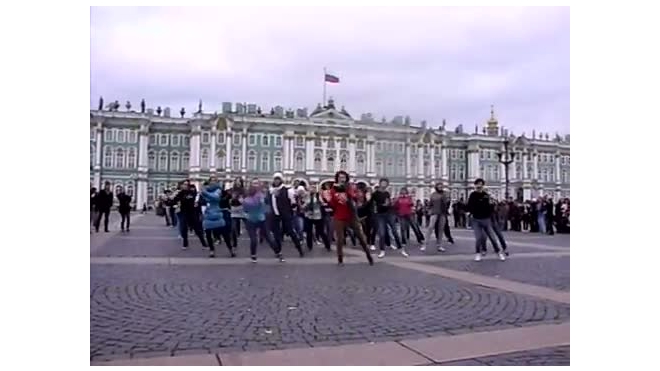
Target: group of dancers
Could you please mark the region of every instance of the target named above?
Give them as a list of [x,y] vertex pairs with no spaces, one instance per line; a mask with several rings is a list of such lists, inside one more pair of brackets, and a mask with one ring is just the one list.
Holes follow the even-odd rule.
[[[448,230],[449,200],[440,183],[436,184],[428,203],[429,222],[424,228],[416,219],[416,203],[404,187],[397,196],[390,195],[388,179],[383,178],[372,188],[362,183],[353,183],[346,171],[337,171],[333,183],[324,183],[321,190],[314,183],[306,187],[296,182],[290,185],[284,185],[282,173],[275,173],[270,185],[254,178],[246,187],[241,178],[237,178],[228,190],[215,175],[206,180],[199,191],[187,180],[181,181],[176,192],[168,191],[157,200],[156,213],[164,217],[167,225],[178,227],[183,249],[189,249],[189,232],[194,233],[204,248],[208,248],[210,257],[216,257],[215,243],[224,241],[231,257],[235,257],[238,239],[243,225],[249,236],[251,261],[257,262],[257,248],[263,242],[267,243],[280,261],[284,261],[282,246],[284,238],[288,236],[302,258],[305,254],[303,244],[311,252],[315,244],[322,244],[327,251],[331,251],[331,241],[335,241],[338,265],[344,263],[344,248],[347,238],[362,249],[369,264],[373,265],[372,251],[380,250],[377,257],[384,258],[388,246],[406,257],[410,256],[405,247],[410,239],[410,229],[414,234],[420,250],[424,251],[435,233],[437,252],[447,251],[442,243],[443,232],[447,232],[448,242],[453,243]],[[486,252],[486,239],[490,240],[501,261],[505,260],[508,253],[506,243],[494,215],[494,202],[485,191],[483,179],[476,179],[474,191],[469,196],[467,207],[472,217],[472,224],[475,236],[475,260],[479,261]]]

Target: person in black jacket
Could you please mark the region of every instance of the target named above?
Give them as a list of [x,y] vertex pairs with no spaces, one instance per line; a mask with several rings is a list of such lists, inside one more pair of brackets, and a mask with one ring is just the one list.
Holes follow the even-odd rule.
[[487,192],[483,189],[485,183],[483,179],[479,178],[474,181],[475,189],[469,196],[467,207],[472,216],[472,226],[475,237],[475,248],[476,254],[474,260],[481,261],[481,247],[486,245],[486,236],[492,241],[494,250],[503,262],[506,258],[501,251],[496,239],[491,220],[492,213],[494,212],[490,197]]
[[113,204],[113,200],[114,196],[111,190],[111,184],[107,180],[104,184],[104,188],[99,192],[95,198],[96,202],[95,201],[96,206],[97,216],[94,225],[96,232],[99,232],[100,222],[102,217],[104,217],[104,230],[106,233],[109,232],[108,226],[109,220],[109,216],[110,210]]
[[[90,226],[94,224],[96,217],[96,201],[97,191],[95,187],[90,187]],[[90,233],[92,232],[90,228]]]
[[176,196],[173,199],[174,204],[179,204],[179,219],[178,223],[181,236],[183,240],[183,250],[188,250],[188,225],[192,225],[193,230],[198,237],[203,247],[207,247],[205,236],[203,235],[201,223],[196,212],[196,204],[195,206],[196,193],[189,189],[189,186],[187,182],[182,182],[180,185],[180,189]]
[[300,257],[304,256],[299,237],[296,232],[293,226],[293,214],[292,205],[295,201],[295,195],[294,190],[283,185],[283,175],[277,171],[274,175],[269,197],[271,201],[270,205],[273,211],[271,228],[275,239],[276,248],[281,252],[283,238],[284,234],[289,235],[294,245],[298,251]]
[[132,199],[130,195],[126,194],[121,186],[117,187],[117,198],[119,202],[118,210],[121,216],[121,231],[124,232],[124,231],[129,232],[130,230],[130,219],[131,203],[131,199]]

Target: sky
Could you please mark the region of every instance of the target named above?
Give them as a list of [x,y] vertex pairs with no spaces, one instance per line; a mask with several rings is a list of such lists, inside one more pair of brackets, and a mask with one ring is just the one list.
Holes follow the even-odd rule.
[[327,95],[356,118],[369,111],[377,119],[409,115],[414,125],[425,119],[430,127],[439,127],[445,118],[449,130],[461,123],[467,132],[474,132],[475,125],[484,126],[489,117],[492,104],[500,125],[517,135],[535,133],[570,134],[570,12],[568,7],[258,7],[92,7],[90,27],[90,108],[96,109],[100,95],[107,102],[118,100],[123,105],[128,99],[136,108],[143,97],[150,108],[171,106],[173,116],[184,106],[188,113],[196,111],[200,98],[206,112],[221,111],[222,101],[256,103],[265,111],[277,105],[293,109],[307,107],[310,113],[323,98],[323,69],[339,77],[340,84],[327,84]]

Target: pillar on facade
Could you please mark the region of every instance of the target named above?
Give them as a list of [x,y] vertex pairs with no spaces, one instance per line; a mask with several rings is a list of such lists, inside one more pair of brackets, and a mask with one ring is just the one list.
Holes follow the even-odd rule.
[[240,135],[241,135],[241,167],[241,172],[246,174],[247,170],[247,136],[248,138],[247,132],[247,128],[243,128],[243,129]]
[[218,164],[216,164],[217,142],[217,127],[215,124],[212,128],[211,132],[211,136],[210,165],[210,172],[215,174]]

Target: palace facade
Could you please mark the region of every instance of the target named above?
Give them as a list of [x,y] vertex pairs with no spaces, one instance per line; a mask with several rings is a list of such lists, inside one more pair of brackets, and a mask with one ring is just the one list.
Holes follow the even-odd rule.
[[[441,182],[454,200],[467,197],[477,177],[486,179],[486,186],[493,197],[503,199],[505,194],[505,166],[499,160],[509,158],[509,197],[525,200],[544,195],[559,198],[570,197],[570,136],[539,134],[515,136],[500,127],[493,110],[481,130],[476,126],[473,133],[466,133],[461,125],[449,131],[444,121],[439,127],[433,128],[425,122],[412,124],[410,118],[398,116],[391,120],[374,120],[371,114],[364,114],[356,120],[343,107],[337,108],[331,98],[325,107],[320,105],[309,115],[306,109],[286,110],[279,106],[264,114],[255,104],[224,103],[220,113],[207,113],[200,110],[187,118],[183,109],[178,117],[171,117],[169,107],[164,110],[143,109],[139,112],[122,110],[117,103],[108,110],[90,110],[90,180],[97,189],[106,181],[123,186],[140,208],[144,203],[151,205],[157,196],[186,177],[199,184],[213,173],[230,180],[237,178],[270,180],[274,172],[283,172],[286,181],[300,180],[306,183],[331,180],[337,170],[344,169],[357,181],[375,184],[381,176],[389,178],[393,192],[406,186],[416,198],[427,198],[436,182]],[[505,142],[511,157],[504,154]]]

